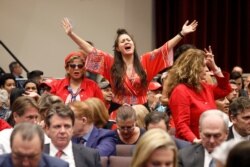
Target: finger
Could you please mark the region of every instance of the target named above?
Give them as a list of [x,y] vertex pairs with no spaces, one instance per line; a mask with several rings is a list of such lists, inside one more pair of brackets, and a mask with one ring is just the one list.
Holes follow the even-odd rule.
[[186,25],[189,23],[189,20],[185,20],[187,21],[183,24]]

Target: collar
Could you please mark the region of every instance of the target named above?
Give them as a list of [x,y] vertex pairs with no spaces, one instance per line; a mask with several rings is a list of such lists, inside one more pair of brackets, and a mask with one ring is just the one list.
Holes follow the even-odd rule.
[[[70,156],[71,156],[71,153],[73,157],[72,150],[72,142],[70,141],[68,145],[61,151],[63,151],[63,155]],[[58,150],[51,141],[50,146],[50,153],[49,154],[54,157],[58,151]]]
[[249,135],[244,137],[239,134],[235,129],[233,125],[232,127],[232,130],[234,137],[235,140],[249,140]]

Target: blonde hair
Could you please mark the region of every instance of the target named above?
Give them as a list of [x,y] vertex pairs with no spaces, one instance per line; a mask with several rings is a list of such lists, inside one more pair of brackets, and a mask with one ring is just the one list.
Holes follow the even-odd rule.
[[93,113],[94,117],[94,125],[97,127],[102,127],[107,123],[109,118],[109,114],[107,109],[103,101],[98,98],[88,98],[88,99],[84,101],[90,108]]
[[174,87],[181,83],[185,84],[193,88],[197,91],[201,90],[200,74],[203,68],[204,64],[205,56],[205,52],[201,50],[197,49],[189,49],[183,53],[175,62],[172,68],[170,69],[166,84],[167,84],[168,91],[168,95],[169,97],[172,91],[173,91]]
[[137,105],[133,105],[132,107],[134,108],[136,116],[136,126],[138,126],[140,128],[145,128],[144,117],[145,119],[145,116],[149,113],[148,109],[143,105],[139,104]]
[[131,165],[131,167],[145,167],[147,162],[151,155],[156,149],[160,148],[164,148],[168,149],[173,150],[174,154],[174,158],[173,163],[174,161],[174,167],[178,166],[177,165],[177,149],[175,144],[169,134],[165,131],[161,129],[155,128],[156,129],[151,129],[146,132],[140,139],[136,146],[135,150],[133,154]]

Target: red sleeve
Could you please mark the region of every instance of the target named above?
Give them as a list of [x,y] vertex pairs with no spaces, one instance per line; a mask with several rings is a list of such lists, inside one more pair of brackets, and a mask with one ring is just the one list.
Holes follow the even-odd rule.
[[229,81],[229,73],[225,72],[223,72],[224,77],[221,77],[215,76],[217,80],[217,84],[214,88],[213,86],[213,92],[215,101],[217,99],[218,99],[222,98],[228,95],[231,91],[231,87]]
[[170,51],[169,52],[167,43],[161,47],[145,54],[141,56],[141,62],[147,74],[147,80],[150,81],[152,80],[155,75],[156,75],[162,70],[172,65],[173,61],[173,55],[172,50]]
[[176,130],[176,136],[180,138],[191,142],[196,138],[197,138],[193,132],[191,131],[190,126],[190,102],[189,94],[185,92],[185,90],[183,86],[177,86],[173,91],[170,97],[169,104],[174,122]]
[[1,119],[0,120],[0,131],[6,129],[11,128],[11,127],[5,120]]

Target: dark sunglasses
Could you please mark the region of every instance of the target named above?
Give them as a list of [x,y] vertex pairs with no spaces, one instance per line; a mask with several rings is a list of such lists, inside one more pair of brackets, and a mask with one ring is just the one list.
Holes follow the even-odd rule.
[[80,69],[81,69],[85,66],[82,64],[69,64],[69,67],[75,69],[77,66],[79,70]]

